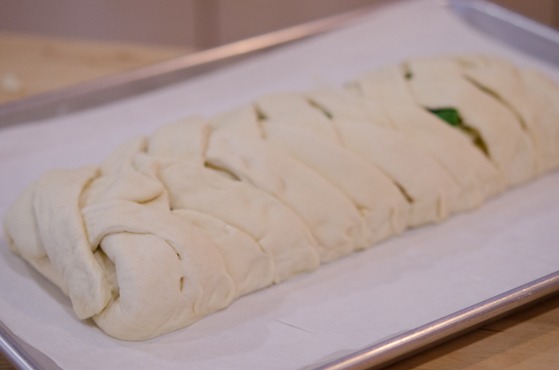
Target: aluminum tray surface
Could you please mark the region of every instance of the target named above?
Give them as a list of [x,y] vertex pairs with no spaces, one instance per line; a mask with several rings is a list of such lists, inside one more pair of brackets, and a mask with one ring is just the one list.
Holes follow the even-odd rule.
[[[121,366],[140,368],[325,368],[338,369],[377,366],[481,322],[493,316],[558,290],[557,273],[559,266],[559,233],[553,220],[559,219],[559,174],[554,173],[500,196],[474,212],[458,215],[441,224],[413,230],[361,253],[321,267],[318,271],[244,297],[225,310],[180,331],[149,341],[134,344],[110,339],[94,327],[75,320],[66,298],[8,250],[4,239],[0,237],[0,286],[3,293],[0,302],[0,345],[23,368],[53,367],[94,369]],[[382,7],[362,21],[341,30],[257,56],[218,71],[141,96],[35,124],[8,127],[0,131],[0,203],[1,216],[24,186],[51,167],[72,167],[102,161],[115,146],[129,138],[152,131],[160,125],[192,113],[210,114],[234,107],[266,92],[303,89],[322,84],[340,84],[367,70],[412,56],[461,52],[490,52],[505,56],[521,64],[536,66],[558,79],[556,68],[488,39],[462,23],[436,0],[400,1]]]

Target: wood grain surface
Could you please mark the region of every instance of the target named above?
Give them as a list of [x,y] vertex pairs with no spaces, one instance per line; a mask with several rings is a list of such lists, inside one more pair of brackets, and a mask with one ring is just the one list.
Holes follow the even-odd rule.
[[0,32],[0,103],[18,99],[39,93],[56,89],[92,79],[154,63],[193,51],[187,48],[153,47],[134,45],[99,42],[66,40]]
[[4,354],[0,352],[0,370],[12,370],[16,368],[8,361],[8,360],[4,355]]
[[550,370],[559,368],[559,296],[555,296],[505,318],[487,325],[415,356],[388,367],[389,370],[419,369],[424,370],[446,370],[503,369]]
[[[101,76],[148,64],[189,52],[188,49],[153,48],[122,45],[75,42],[0,33],[0,78],[9,91],[0,91],[0,102],[16,99],[33,94],[58,88]],[[390,370],[420,369],[559,369],[559,296],[540,303],[530,308],[485,326],[472,332],[389,367]],[[15,369],[12,365],[0,354],[0,370]],[[12,73],[21,84],[18,89],[14,89],[14,81],[2,76]]]

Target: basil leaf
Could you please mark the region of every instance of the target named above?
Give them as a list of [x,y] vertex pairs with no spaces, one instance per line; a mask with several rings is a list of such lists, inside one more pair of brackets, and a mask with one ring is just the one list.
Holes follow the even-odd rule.
[[462,120],[457,110],[453,108],[443,108],[439,109],[430,109],[429,111],[437,116],[441,119],[450,124],[451,126],[458,127],[462,125]]
[[452,126],[460,130],[470,137],[473,143],[487,156],[489,156],[489,150],[486,144],[478,130],[465,124],[462,119],[457,109],[451,108],[441,108],[439,109],[429,109],[430,112],[434,114],[442,120],[446,122]]

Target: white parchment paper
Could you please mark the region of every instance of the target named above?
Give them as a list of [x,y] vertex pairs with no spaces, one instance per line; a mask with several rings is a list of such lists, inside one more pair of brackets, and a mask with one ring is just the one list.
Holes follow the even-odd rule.
[[[188,328],[148,341],[137,343],[111,339],[90,323],[77,320],[73,314],[68,299],[9,251],[2,235],[0,239],[0,319],[18,336],[47,355],[64,369],[262,369],[295,369],[313,365],[353,352],[387,337],[416,327],[559,269],[559,172],[544,177],[492,200],[479,210],[455,216],[441,224],[410,231],[366,251],[323,266],[319,270],[242,298],[227,309],[212,315]],[[465,25],[435,0],[418,0],[391,3],[356,25],[262,55],[226,69],[135,98],[65,117],[0,130],[0,212],[2,216],[24,187],[47,169],[100,163],[116,145],[127,139],[151,132],[161,125],[189,114],[210,114],[234,107],[266,92],[305,89],[321,84],[340,84],[367,70],[413,56],[446,53],[481,51],[507,56],[520,64],[534,65],[558,79],[557,70],[490,40]]]

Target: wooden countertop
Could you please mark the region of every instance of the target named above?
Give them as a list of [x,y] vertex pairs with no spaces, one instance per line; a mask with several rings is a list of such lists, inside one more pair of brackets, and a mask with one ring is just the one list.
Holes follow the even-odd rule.
[[[0,33],[0,103],[109,74],[171,58],[192,51],[187,49],[151,47],[68,41]],[[559,369],[559,297],[554,297],[525,310],[485,326],[472,332],[389,367],[390,370],[419,369]],[[15,369],[12,365],[0,354],[0,370]]]
[[550,370],[559,368],[559,296],[555,296],[502,319],[486,325],[478,329],[386,368],[392,370],[416,369],[427,370],[442,370],[459,369],[463,370],[488,369],[503,369]]
[[6,33],[0,31],[0,104],[5,102],[56,89],[103,76],[154,63],[191,52],[193,49],[173,47],[158,47],[122,44],[76,41]]

